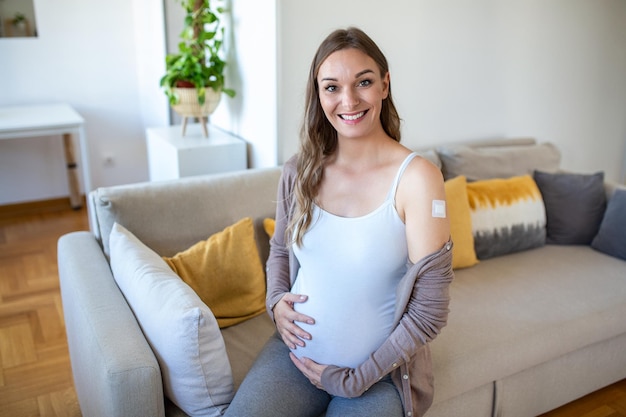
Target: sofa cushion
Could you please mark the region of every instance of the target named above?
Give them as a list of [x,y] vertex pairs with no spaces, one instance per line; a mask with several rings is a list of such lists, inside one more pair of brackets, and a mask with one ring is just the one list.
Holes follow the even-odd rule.
[[255,241],[253,220],[249,217],[243,219],[208,238],[173,256],[163,258],[175,273],[194,290],[209,307],[216,318],[220,328],[231,326],[261,314],[265,312],[265,276]]
[[546,233],[545,228],[546,223],[545,208],[538,188],[530,175],[525,175],[506,179],[495,179],[478,181],[467,184],[468,199],[471,211],[471,220],[476,252],[478,259],[486,259],[496,256],[537,247],[544,245]]
[[113,224],[132,225],[135,236],[162,256],[172,256],[245,217],[252,217],[255,221],[256,237],[263,237],[257,241],[261,258],[265,262],[269,253],[268,239],[262,236],[262,219],[276,214],[276,194],[281,173],[281,167],[273,167],[226,173],[189,177],[169,181],[132,184],[100,188],[90,193],[90,226],[101,243],[105,255],[109,255],[109,237]]
[[626,329],[626,286],[623,281],[626,276],[626,262],[603,254],[587,246],[575,245],[546,245],[542,247],[501,256],[455,272],[455,278],[450,287],[450,313],[447,326],[431,344],[434,365],[435,391],[439,393],[439,402],[473,389],[554,359],[566,354],[625,333]]
[[140,241],[129,230],[115,223],[110,236],[111,266],[115,280],[136,317],[147,340],[154,352],[161,370],[165,395],[190,416],[220,416],[233,397],[233,380],[226,350],[215,318],[210,310],[200,299],[195,292],[176,275],[158,255]]
[[560,173],[551,173],[535,171],[534,178],[540,190],[546,207],[547,225],[547,243],[556,244],[590,244],[597,233],[605,211],[606,203],[606,197],[604,187],[604,172],[592,174]]
[[541,170],[549,172],[557,171],[560,164],[560,152],[553,144],[548,143],[533,145],[492,146],[474,147],[460,145],[456,146],[438,147],[437,151],[442,162],[444,178],[449,179],[461,175],[465,175],[468,181],[472,181],[495,178],[505,178],[530,174],[535,170]]
[[458,269],[472,266],[479,262],[476,256],[474,238],[472,232],[471,216],[466,187],[467,183],[464,175],[445,181],[445,189],[447,204],[447,209],[450,226],[451,237],[454,243],[453,250],[453,269]]
[[274,323],[268,314],[263,314],[254,318],[228,328],[222,329],[222,335],[230,361],[235,389],[236,391],[264,346],[266,342],[276,330]]
[[597,235],[596,235],[591,244],[593,248],[604,253],[626,260],[626,188],[621,188],[616,190],[609,201]]

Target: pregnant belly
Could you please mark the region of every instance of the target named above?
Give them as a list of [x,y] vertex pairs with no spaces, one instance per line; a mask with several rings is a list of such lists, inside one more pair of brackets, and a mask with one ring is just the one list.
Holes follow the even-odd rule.
[[[311,334],[312,339],[304,341],[306,346],[293,349],[294,354],[299,357],[307,357],[321,364],[354,368],[367,359],[383,342],[391,332],[394,309],[394,300],[372,302],[372,297],[359,297],[352,293],[349,297],[336,295],[308,293],[309,297],[305,303],[296,303],[294,307],[298,311],[315,319],[315,324],[298,323],[304,330]],[[380,298],[379,292],[375,297]]]

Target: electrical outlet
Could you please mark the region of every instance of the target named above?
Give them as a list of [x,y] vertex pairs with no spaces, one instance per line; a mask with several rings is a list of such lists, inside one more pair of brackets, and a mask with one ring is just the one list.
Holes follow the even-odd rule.
[[110,167],[114,165],[115,164],[115,160],[113,155],[111,154],[105,154],[103,157],[103,165],[106,167]]

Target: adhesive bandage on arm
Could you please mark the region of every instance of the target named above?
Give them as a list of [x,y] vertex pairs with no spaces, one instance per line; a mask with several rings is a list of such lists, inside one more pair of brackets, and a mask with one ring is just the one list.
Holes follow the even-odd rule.
[[433,200],[432,203],[432,216],[436,218],[446,218],[446,202],[443,200]]

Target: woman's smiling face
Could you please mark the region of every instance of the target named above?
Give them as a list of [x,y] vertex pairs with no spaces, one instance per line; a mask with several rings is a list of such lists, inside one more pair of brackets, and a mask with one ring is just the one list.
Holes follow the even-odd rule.
[[319,69],[317,77],[320,103],[328,120],[336,130],[339,138],[358,138],[382,131],[380,116],[382,101],[387,97],[389,89],[389,72],[381,77],[379,68],[371,57],[357,49],[351,48],[337,51],[328,56]]

